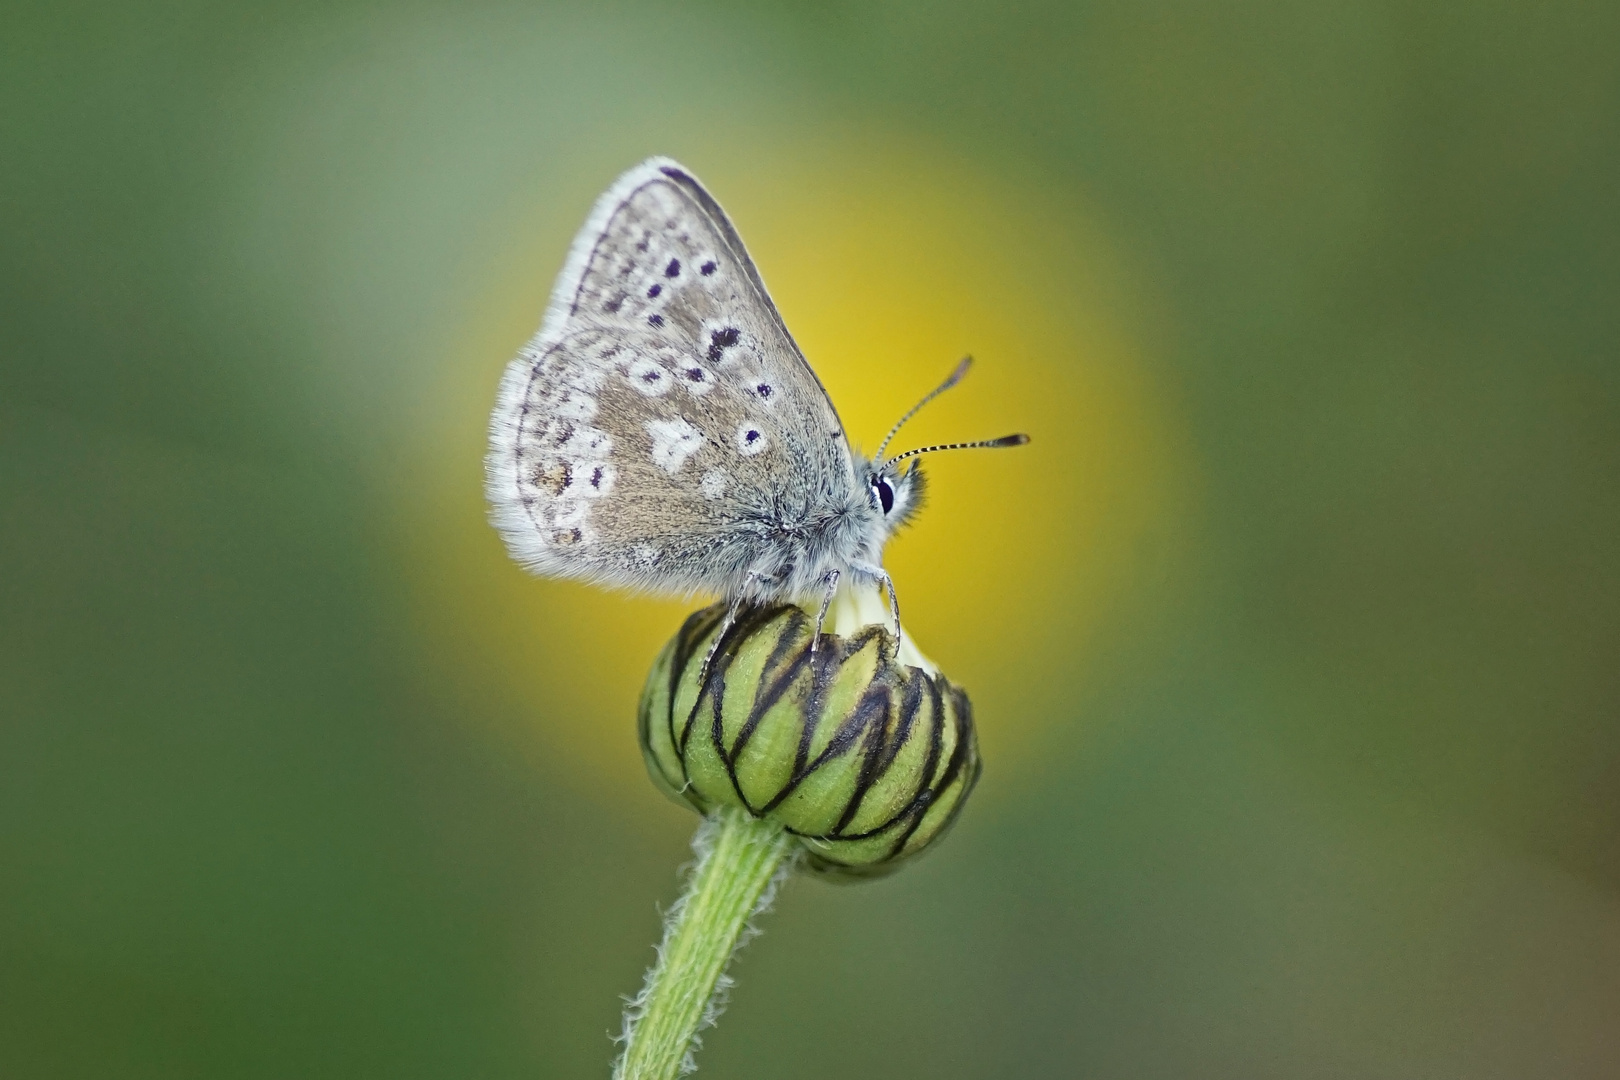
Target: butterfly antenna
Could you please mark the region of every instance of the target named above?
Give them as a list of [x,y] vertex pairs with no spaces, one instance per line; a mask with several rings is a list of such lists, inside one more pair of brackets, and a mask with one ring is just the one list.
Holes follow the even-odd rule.
[[993,439],[970,442],[935,445],[911,450],[884,461],[880,469],[885,472],[893,465],[906,459],[927,453],[948,450],[975,448],[999,448],[1025,445],[1031,440],[1027,434],[1019,433]]
[[874,458],[881,459],[885,449],[906,422],[937,396],[954,386],[964,377],[972,363],[972,356],[965,356],[945,381],[925,396],[894,424],[874,454]]

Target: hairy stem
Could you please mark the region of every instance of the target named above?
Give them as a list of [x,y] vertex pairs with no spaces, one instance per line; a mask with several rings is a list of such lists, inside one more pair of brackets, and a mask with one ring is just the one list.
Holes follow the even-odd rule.
[[757,819],[740,810],[726,807],[708,816],[692,842],[698,859],[683,893],[666,918],[664,937],[642,991],[625,1013],[624,1052],[614,1068],[614,1080],[670,1080],[696,1070],[693,1055],[700,1042],[697,1032],[712,1023],[723,1006],[730,981],[724,971],[735,952],[752,936],[751,917],[767,907],[793,859],[796,842],[777,825]]

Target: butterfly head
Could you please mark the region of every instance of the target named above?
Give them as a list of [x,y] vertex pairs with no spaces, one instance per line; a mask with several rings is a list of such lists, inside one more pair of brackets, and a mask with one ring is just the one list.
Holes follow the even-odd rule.
[[878,516],[882,537],[887,538],[910,521],[922,505],[926,488],[926,478],[918,461],[913,460],[906,466],[885,467],[881,461],[866,462],[863,471],[869,506]]

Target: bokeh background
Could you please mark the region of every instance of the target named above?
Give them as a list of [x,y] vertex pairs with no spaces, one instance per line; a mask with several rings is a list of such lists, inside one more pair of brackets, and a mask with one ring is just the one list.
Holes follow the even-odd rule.
[[1620,1069],[1620,9],[1611,2],[1339,4],[915,3],[214,3],[8,4],[0,67],[0,1075],[22,1078],[605,1076],[622,995],[637,987],[695,821],[644,779],[630,723],[643,671],[684,607],[523,577],[482,519],[483,426],[500,368],[534,328],[571,234],[616,173],[653,152],[678,156],[728,205],[800,341],[866,445],[964,352],[980,359],[972,378],[918,420],[907,440],[1033,433],[1028,449],[935,459],[933,506],[890,551],[913,633],[977,701],[987,776],[942,848],[892,879],[849,888],[796,879],[739,965],[736,1000],[701,1055],[705,1077],[1614,1077]]

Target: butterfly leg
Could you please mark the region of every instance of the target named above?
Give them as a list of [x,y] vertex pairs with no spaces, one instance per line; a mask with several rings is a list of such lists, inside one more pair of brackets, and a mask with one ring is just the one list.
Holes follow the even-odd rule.
[[822,632],[826,616],[835,593],[837,585],[841,575],[838,569],[830,569],[823,578],[825,588],[822,600],[818,613],[810,648],[811,653],[815,652]]
[[894,629],[897,643],[901,633],[901,621],[897,593],[892,578],[882,567],[870,564],[856,563],[850,567],[859,574],[869,577],[885,588],[887,592],[894,621]]
[[698,686],[702,686],[706,683],[712,663],[726,635],[734,624],[736,618],[754,586],[764,575],[751,569],[746,574],[743,585],[736,597],[730,604],[717,634],[707,653],[700,671]]

